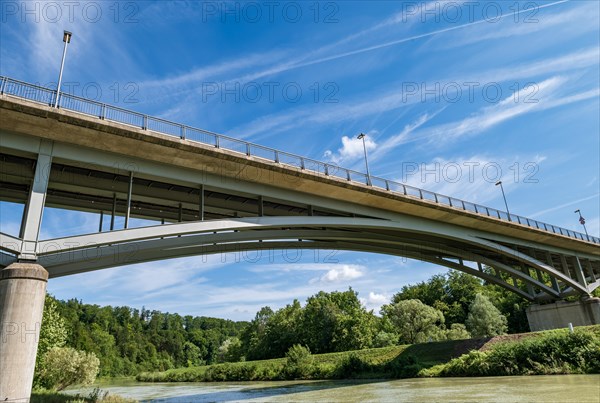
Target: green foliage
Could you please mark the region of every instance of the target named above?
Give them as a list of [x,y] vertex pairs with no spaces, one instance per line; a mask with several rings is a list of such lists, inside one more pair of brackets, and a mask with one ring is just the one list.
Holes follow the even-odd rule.
[[294,344],[306,345],[312,352],[321,353],[367,348],[371,346],[376,329],[376,319],[372,312],[368,312],[361,304],[356,292],[351,289],[344,292],[320,292],[310,297],[303,308],[297,300],[274,313],[269,307],[264,307],[257,313],[255,318],[242,333],[241,337],[242,349],[247,360],[253,360],[283,357]]
[[484,294],[477,294],[471,305],[466,323],[466,326],[470,333],[475,337],[487,337],[506,333],[507,327],[507,319],[492,303]]
[[46,295],[41,327],[40,332],[36,362],[34,373],[34,382],[33,387],[37,389],[43,386],[39,382],[41,372],[44,367],[44,358],[46,353],[52,348],[59,347],[63,347],[66,343],[68,335],[67,327],[65,321],[60,314],[58,309],[58,305],[55,299],[48,295]]
[[78,384],[87,385],[93,383],[99,371],[100,362],[94,353],[88,353],[67,347],[53,347],[44,354],[44,365],[40,375],[40,384],[48,389],[60,391],[73,384]]
[[420,363],[418,357],[414,355],[410,354],[400,356],[396,359],[389,362],[385,367],[386,371],[390,373],[392,378],[405,378],[416,377],[423,368],[423,364]]
[[455,323],[451,325],[450,329],[446,330],[446,339],[451,340],[460,340],[467,339],[471,338],[471,335],[467,330],[464,324]]
[[403,300],[382,307],[382,313],[394,326],[399,335],[400,342],[407,343],[425,342],[432,340],[439,340],[444,338],[441,327],[444,323],[444,317],[442,312],[415,299]]
[[[418,299],[422,302],[439,310],[444,314],[446,326],[450,326],[455,323],[466,323],[470,305],[475,298],[476,294],[480,293],[488,297],[507,319],[508,333],[520,333],[530,331],[525,311],[530,302],[498,285],[484,283],[476,277],[459,271],[451,270],[445,274],[435,275],[425,282],[412,285],[404,286],[393,298],[393,302],[411,299]],[[494,270],[484,266],[484,270],[489,271]]]
[[42,324],[40,330],[40,334],[38,347],[38,351],[42,356],[49,350],[54,347],[63,347],[67,341],[68,333],[65,321],[61,316],[58,309],[58,305],[55,299],[48,295],[45,297],[45,305],[43,313]]
[[363,349],[371,346],[373,336],[375,331],[374,326],[375,322],[374,315],[363,308],[358,298],[357,293],[350,288],[348,291],[327,293],[322,291],[309,298],[303,312],[302,318],[303,344],[307,345],[313,352],[318,353]]
[[[472,376],[567,373],[600,373],[600,326],[578,329],[572,335],[565,331],[550,331],[530,334],[515,341],[504,341],[502,336],[487,343],[475,344],[473,340],[461,340],[369,349],[356,351],[311,355],[309,361],[305,361],[308,351],[301,347],[295,347],[286,358],[260,361],[220,364],[202,367],[177,369],[159,373],[143,373],[136,378],[140,381],[157,382],[244,381],[256,381],[289,379],[382,378],[402,378],[420,376]],[[289,366],[292,361],[298,364],[303,362],[306,366],[300,377],[296,372],[290,372]],[[482,349],[463,354],[473,347]]]
[[455,323],[464,323],[467,317],[468,309],[470,304],[473,300],[478,292],[482,292],[485,288],[481,280],[471,275],[459,271],[451,270],[447,273],[433,276],[427,281],[412,285],[404,286],[399,293],[394,296],[392,302],[396,303],[404,300],[417,299],[425,304],[433,307],[441,311],[448,325]]
[[96,388],[87,396],[82,396],[78,394],[74,396],[51,391],[33,391],[30,401],[32,403],[100,403],[98,402],[107,403],[135,403],[137,400],[122,397],[117,395],[109,395],[109,393],[103,391],[98,388]]
[[351,352],[345,356],[337,366],[335,373],[335,378],[355,378],[360,374],[369,370],[370,370],[370,365],[356,352]]
[[242,345],[240,340],[236,337],[232,337],[225,340],[219,348],[218,353],[218,362],[236,362],[241,360],[242,356]]
[[391,332],[379,331],[376,335],[373,342],[373,347],[384,347],[396,345],[398,344],[398,334]]
[[549,332],[517,342],[510,342],[500,343],[485,351],[472,351],[432,370],[430,375],[453,376],[491,376],[514,375],[566,374],[575,373],[600,373],[600,336],[585,329],[578,329],[573,333],[562,330]]
[[283,370],[286,378],[299,379],[297,378],[303,379],[307,378],[311,372],[312,368],[312,358],[310,350],[306,347],[296,344],[291,347],[286,354],[286,362]]
[[[100,360],[100,376],[128,376],[135,375],[142,371],[163,371],[177,367],[193,366],[216,362],[219,348],[225,340],[239,336],[247,323],[213,318],[185,316],[154,311],[133,309],[128,307],[102,307],[82,303],[76,300],[58,301],[49,296],[45,308],[45,317],[51,314],[53,319],[43,321],[38,358],[43,357],[42,349],[44,337],[44,323],[51,323],[55,327],[62,322],[67,330],[66,345],[79,350],[93,352]],[[64,320],[57,320],[57,311]]]

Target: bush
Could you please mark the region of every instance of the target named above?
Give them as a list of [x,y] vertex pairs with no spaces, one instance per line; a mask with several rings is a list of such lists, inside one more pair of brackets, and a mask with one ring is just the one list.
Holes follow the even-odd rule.
[[423,367],[419,362],[416,356],[409,354],[411,355],[400,356],[396,359],[389,362],[384,367],[386,372],[390,374],[394,378],[406,378],[413,377],[417,376]]
[[59,347],[54,347],[44,354],[43,366],[40,377],[40,383],[44,388],[60,391],[73,384],[78,384],[87,385],[93,383],[99,371],[100,362],[94,353],[88,353],[71,348]]
[[356,352],[352,352],[349,354],[344,356],[343,360],[339,364],[335,374],[337,378],[351,378],[355,377],[359,374],[364,372],[370,370],[370,365],[364,361]]
[[470,334],[467,330],[464,324],[456,323],[455,323],[451,325],[450,329],[446,330],[446,336],[447,340],[462,340],[471,338]]
[[377,348],[380,347],[384,347],[393,346],[398,344],[398,335],[394,333],[380,331],[375,337],[373,342],[373,346]]
[[600,373],[600,337],[591,332],[583,331],[577,331],[573,333],[562,331],[556,331],[518,342],[509,342],[497,344],[486,352],[473,351],[453,360],[439,368],[439,375],[446,376],[487,376],[555,374]]
[[298,379],[298,378],[307,379],[312,371],[312,358],[309,348],[296,344],[289,348],[288,352],[286,354],[286,362],[283,371],[287,378]]

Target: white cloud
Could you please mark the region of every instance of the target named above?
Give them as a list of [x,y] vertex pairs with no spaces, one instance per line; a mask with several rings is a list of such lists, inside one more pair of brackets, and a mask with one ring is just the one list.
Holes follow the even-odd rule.
[[528,215],[527,217],[531,218],[535,218],[546,214],[552,212],[564,209],[566,207],[572,206],[581,203],[581,202],[597,198],[600,196],[600,194],[596,194],[592,195],[582,198],[565,203],[560,205],[542,210]]
[[567,77],[556,76],[538,83],[534,89],[525,86],[494,105],[482,107],[478,111],[463,119],[426,128],[419,131],[414,131],[410,140],[403,136],[404,142],[428,140],[428,144],[439,146],[466,136],[478,135],[506,121],[528,113],[542,111],[569,104],[597,98],[600,93],[598,88],[571,95],[560,94],[561,90],[571,89],[566,85],[569,81]]
[[461,156],[447,159],[437,158],[427,162],[414,162],[406,161],[403,165],[403,177],[395,180],[417,188],[425,189],[442,195],[454,197],[476,203],[485,203],[499,197],[500,193],[491,190],[497,180],[503,180],[504,191],[508,194],[514,190],[520,178],[514,176],[514,166],[523,167],[530,163],[538,166],[547,158],[541,155],[517,156],[510,159],[505,156],[481,155],[476,154],[469,157]]
[[[337,153],[332,152],[331,150],[327,150],[324,155],[324,156],[336,165],[348,160],[352,161],[364,156],[363,140],[353,137],[343,136],[341,140],[342,142],[342,147],[338,149]],[[369,135],[365,135],[364,144],[368,152],[375,150],[377,145],[373,139]]]
[[[467,29],[455,32],[442,38],[433,38],[431,42],[436,42],[441,49],[455,48],[487,40],[502,39],[524,36],[542,31],[551,31],[554,38],[558,37],[556,32],[561,32],[560,37],[575,35],[592,30],[597,29],[598,23],[598,9],[597,4],[580,2],[578,7],[557,13],[539,13],[540,7],[528,8],[524,3],[520,15],[510,13],[516,23],[494,24],[494,29],[484,25],[480,25]],[[548,3],[545,7],[553,5]],[[578,24],[572,24],[575,20]]]
[[[347,122],[392,111],[419,103],[425,97],[420,92],[409,97],[402,89],[404,82],[390,84],[387,91],[376,90],[376,95],[361,96],[359,100],[335,104],[321,104],[287,110],[274,114],[260,116],[249,122],[232,128],[227,134],[238,137],[251,138],[255,141],[288,131],[296,131],[300,120],[305,126],[314,125],[325,125],[334,122]],[[594,89],[557,99],[547,99],[565,77],[555,76],[538,84],[534,97],[541,101],[536,103],[522,102],[524,98],[531,94],[531,88],[523,88],[496,104],[482,109],[464,120],[437,127],[439,134],[443,134],[448,129],[465,133],[477,133],[516,116],[534,111],[540,111],[570,103],[597,97],[598,89]],[[446,79],[429,79],[429,83],[459,83],[476,82],[480,83],[507,82],[563,72],[585,69],[596,65],[600,52],[597,48],[588,48],[557,57],[548,58],[525,64],[480,72],[476,71],[461,77],[450,77]],[[439,108],[436,112],[423,114],[406,126],[404,130],[382,143],[369,155],[369,159],[377,160],[394,148],[407,142],[420,140],[425,134],[432,135],[432,131],[421,133],[420,139],[410,134],[432,119],[445,108]],[[513,102],[518,95],[521,102]],[[420,86],[421,91],[426,86]]]
[[392,297],[386,293],[378,293],[370,291],[366,298],[360,298],[361,303],[364,305],[367,310],[373,310],[376,314],[381,310],[382,305],[390,303]]
[[334,283],[353,280],[362,277],[364,274],[364,270],[363,266],[343,264],[345,265],[340,265],[329,270],[323,275],[310,281],[311,284],[320,283]]

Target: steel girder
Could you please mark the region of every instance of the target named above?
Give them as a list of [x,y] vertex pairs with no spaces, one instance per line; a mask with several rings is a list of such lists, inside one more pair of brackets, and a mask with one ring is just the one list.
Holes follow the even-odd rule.
[[[504,287],[530,300],[556,300],[571,295],[587,295],[600,285],[600,256],[576,254],[539,245],[523,245],[490,239],[475,231],[415,217],[407,217],[400,221],[360,218],[336,217],[262,217],[190,222],[121,230],[38,241],[33,250],[27,250],[27,256],[33,256],[54,277],[118,266],[179,257],[226,253],[242,254],[248,251],[300,250],[315,249],[361,251],[407,257],[433,263],[463,271]],[[27,244],[21,239],[0,233],[1,264],[5,266],[16,260]]]

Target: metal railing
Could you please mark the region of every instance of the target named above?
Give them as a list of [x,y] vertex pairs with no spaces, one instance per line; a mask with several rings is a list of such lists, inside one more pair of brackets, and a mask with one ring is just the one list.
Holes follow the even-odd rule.
[[[600,238],[588,235],[499,210],[385,179],[367,175],[363,173],[282,151],[247,142],[205,130],[184,125],[65,93],[61,93],[57,104],[59,108],[102,119],[132,126],[137,128],[180,138],[294,168],[353,183],[357,183],[393,193],[431,202],[456,209],[515,223],[525,226],[573,238],[600,244]],[[0,76],[0,94],[5,94],[52,106],[56,97],[56,90],[51,89]]]

